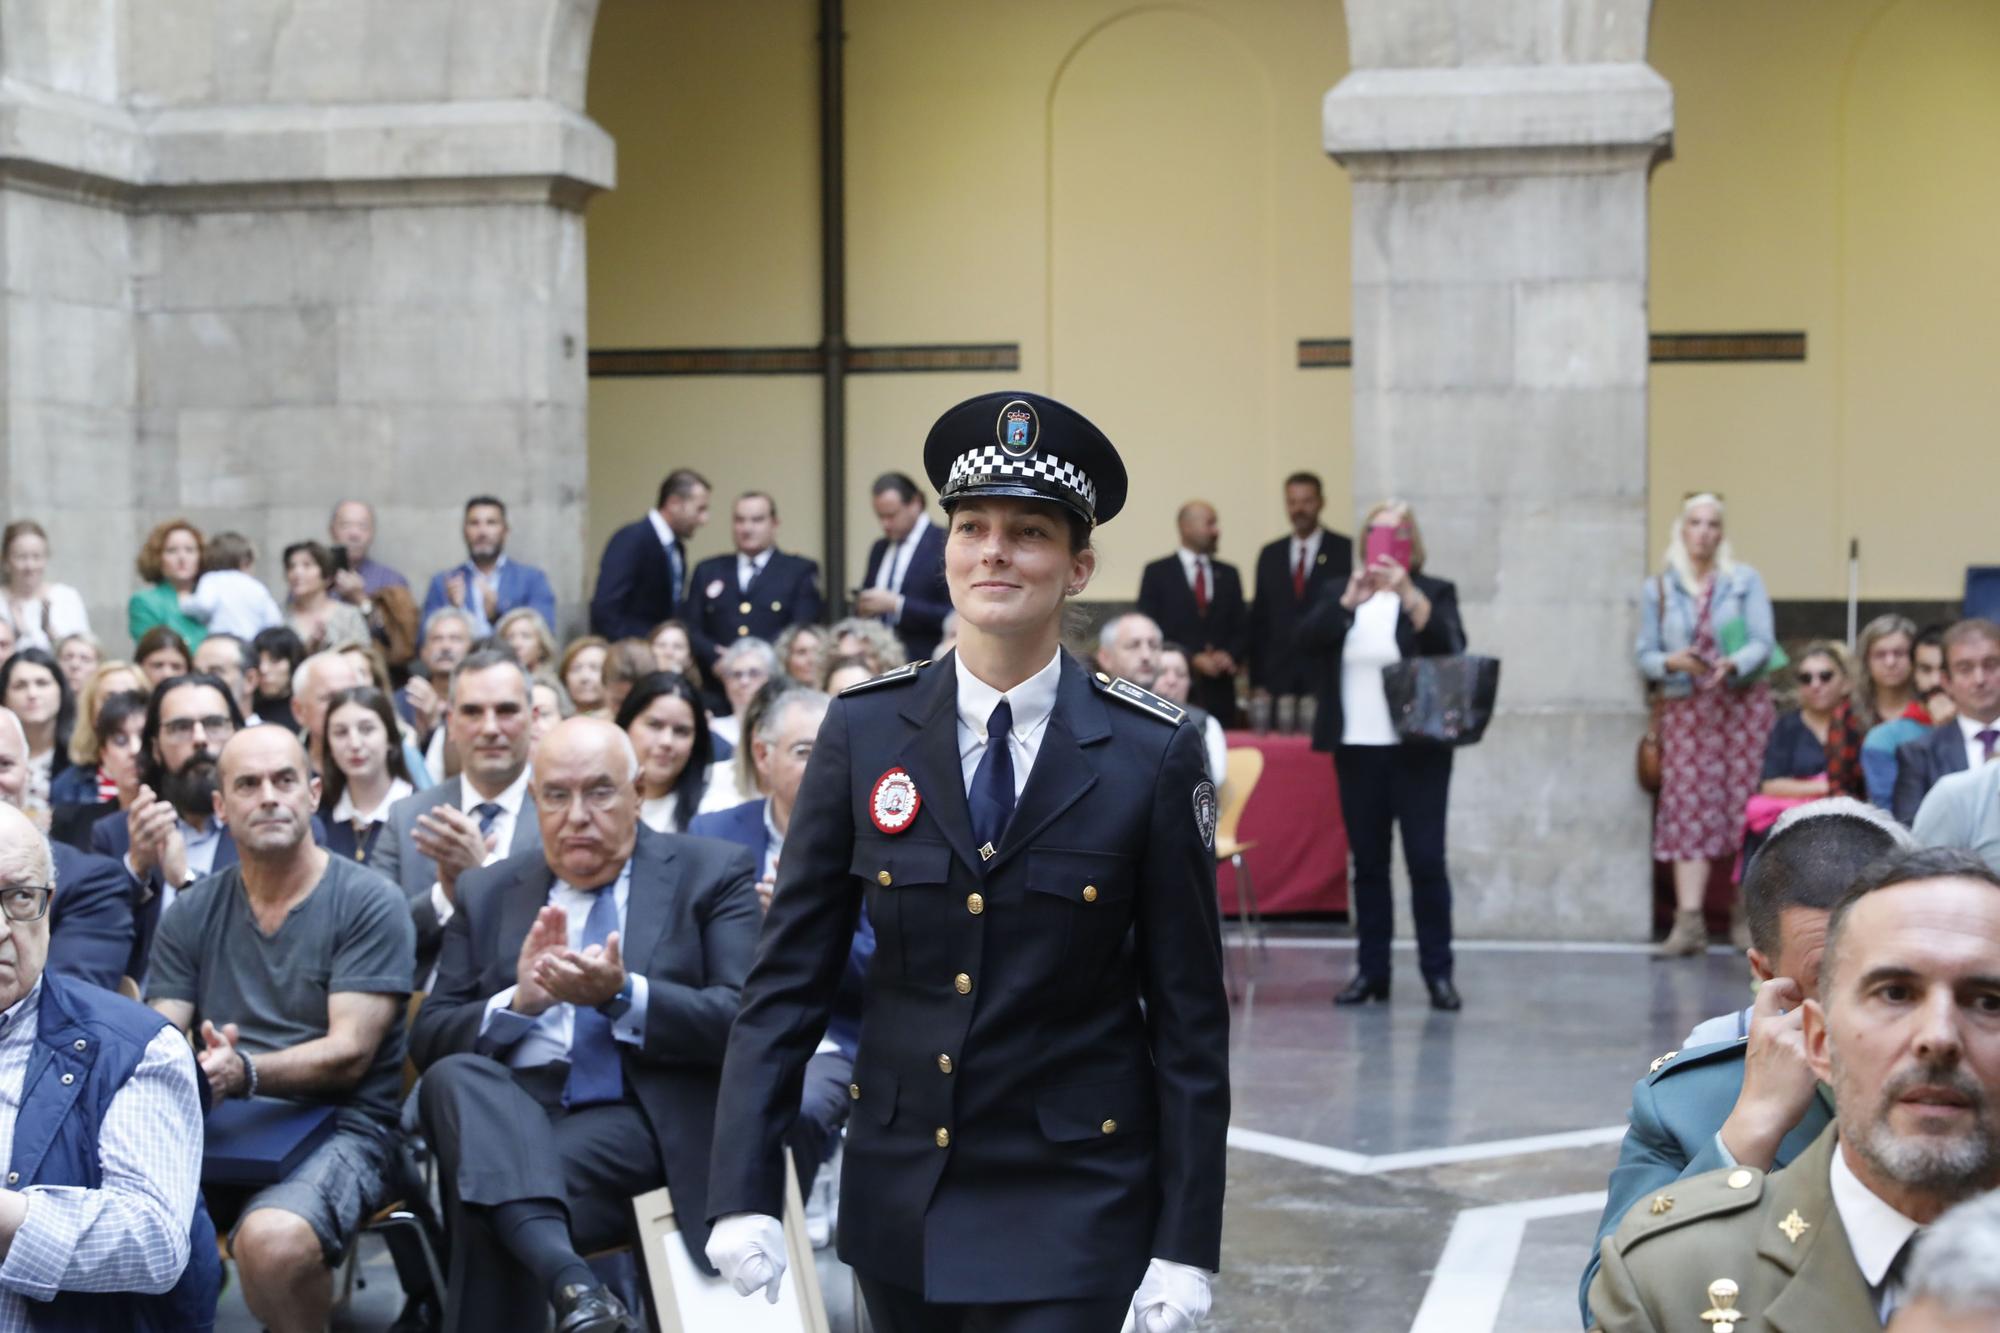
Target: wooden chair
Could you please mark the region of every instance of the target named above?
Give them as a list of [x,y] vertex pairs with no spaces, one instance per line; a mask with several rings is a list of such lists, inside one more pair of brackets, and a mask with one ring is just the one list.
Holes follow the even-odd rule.
[[[1264,754],[1253,747],[1235,747],[1227,750],[1225,778],[1215,840],[1215,855],[1232,866],[1236,893],[1236,906],[1243,953],[1243,968],[1246,978],[1251,975],[1250,942],[1254,934],[1260,958],[1268,955],[1261,913],[1244,856],[1257,844],[1243,841],[1238,836],[1241,817],[1264,769]],[[1237,993],[1233,974],[1229,980],[1230,994]],[[1225,949],[1226,971],[1229,958]]]

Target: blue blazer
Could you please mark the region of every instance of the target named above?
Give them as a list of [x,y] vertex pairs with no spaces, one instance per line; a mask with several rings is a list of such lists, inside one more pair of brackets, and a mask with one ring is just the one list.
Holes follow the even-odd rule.
[[[1578,1293],[1585,1328],[1590,1326],[1589,1290],[1599,1268],[1602,1242],[1614,1233],[1634,1204],[1681,1179],[1728,1166],[1715,1140],[1742,1090],[1746,1037],[1736,1040],[1669,1054],[1635,1085],[1627,1132],[1608,1184],[1607,1201]],[[1825,1090],[1821,1088],[1800,1122],[1781,1141],[1772,1168],[1783,1168],[1808,1148],[1833,1119]]]
[[[838,987],[827,1028],[828,1035],[852,1061],[858,1048],[861,1026],[861,1012],[867,971],[875,950],[875,931],[864,906],[852,939],[845,970]],[[764,817],[767,800],[762,798],[723,810],[697,815],[690,823],[687,833],[735,843],[749,850],[762,876],[770,872],[764,861],[767,840]]]
[[600,561],[595,589],[589,607],[590,631],[612,641],[628,637],[646,637],[655,625],[680,614],[683,591],[674,584],[667,555],[649,518],[642,518],[617,530],[607,543]]
[[49,907],[50,925],[47,970],[114,992],[134,950],[134,882],[121,864],[104,856],[89,853],[62,842],[50,842],[56,873],[56,892]]
[[[547,576],[541,569],[509,557],[499,570],[498,608],[493,618],[495,623],[510,611],[525,607],[538,611],[553,632],[557,629],[555,597]],[[463,562],[432,576],[422,609],[422,621],[427,622],[432,613],[451,604],[446,589],[447,580],[454,574],[464,573],[470,585],[472,574],[470,562]]]
[[824,608],[817,562],[799,556],[775,550],[746,590],[738,589],[736,553],[709,558],[695,567],[687,600],[687,624],[696,659],[706,671],[726,647],[741,637],[754,637],[771,642],[787,627],[819,621]]
[[[904,609],[893,626],[912,660],[928,659],[936,653],[944,620],[952,610],[944,569],[945,531],[934,522],[923,533],[905,571],[901,591],[904,598]],[[871,548],[861,588],[873,587],[890,544],[886,537],[877,540]]]
[[1907,826],[1913,824],[1924,798],[1941,777],[1967,770],[1968,758],[1962,730],[1954,720],[1934,727],[1917,738],[1901,744],[1896,751],[1896,772],[1892,800],[1892,814]]

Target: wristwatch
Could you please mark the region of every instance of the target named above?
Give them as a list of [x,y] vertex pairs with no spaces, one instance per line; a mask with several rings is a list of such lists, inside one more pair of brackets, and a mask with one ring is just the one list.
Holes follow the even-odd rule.
[[628,971],[623,984],[618,992],[596,1007],[599,1012],[614,1022],[625,1016],[632,1006],[634,987],[632,976]]

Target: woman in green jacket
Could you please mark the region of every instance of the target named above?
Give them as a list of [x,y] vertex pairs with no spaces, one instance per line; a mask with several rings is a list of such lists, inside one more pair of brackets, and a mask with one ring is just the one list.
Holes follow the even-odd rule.
[[193,591],[200,576],[204,541],[202,533],[190,521],[176,517],[154,526],[136,559],[137,573],[147,585],[128,599],[128,630],[135,643],[155,626],[164,625],[178,633],[191,648],[199,645],[207,633],[205,625],[180,611],[179,596]]

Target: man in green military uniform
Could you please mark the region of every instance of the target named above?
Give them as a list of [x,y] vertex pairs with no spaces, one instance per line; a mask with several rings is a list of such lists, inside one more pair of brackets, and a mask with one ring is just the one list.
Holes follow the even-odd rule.
[[1818,998],[1805,1001],[1804,1040],[1814,1073],[1834,1089],[1838,1118],[1788,1169],[1773,1175],[1744,1166],[1677,1181],[1633,1209],[1601,1249],[1601,1268],[1589,1294],[1595,1327],[1606,1333],[1670,1333],[1681,1329],[1726,1333],[1843,1333],[1880,1329],[1903,1297],[1903,1268],[1913,1236],[1952,1204],[2000,1185],[2000,877],[1964,851],[1900,851],[1863,876],[1833,910]]

